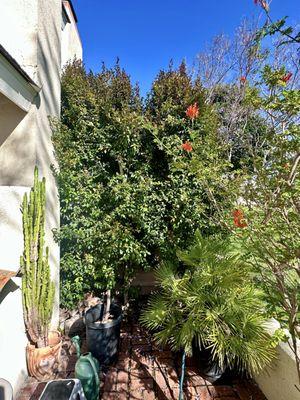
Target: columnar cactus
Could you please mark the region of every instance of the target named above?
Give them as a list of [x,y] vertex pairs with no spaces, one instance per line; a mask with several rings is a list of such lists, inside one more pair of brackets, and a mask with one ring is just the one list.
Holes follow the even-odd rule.
[[45,177],[39,182],[38,175],[38,170],[36,166],[34,173],[34,185],[30,192],[29,201],[26,192],[23,198],[22,210],[23,218],[24,251],[20,261],[22,273],[22,286],[23,304],[24,320],[28,335],[31,341],[38,347],[48,346],[48,331],[52,315],[55,288],[53,283],[50,278],[50,269],[48,259],[49,251],[47,246],[44,252],[45,218],[45,205],[46,201],[45,194]]

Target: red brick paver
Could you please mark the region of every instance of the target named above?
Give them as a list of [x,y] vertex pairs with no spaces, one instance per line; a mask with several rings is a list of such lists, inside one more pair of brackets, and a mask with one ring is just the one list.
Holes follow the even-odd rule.
[[[120,350],[118,360],[115,365],[102,372],[100,376],[101,382],[100,400],[177,400],[179,395],[180,362],[180,358],[168,349],[161,350],[155,344],[149,334],[137,324],[123,326],[121,331]],[[184,390],[185,400],[267,400],[259,389],[252,381],[236,380],[230,383],[213,385],[201,377],[193,359],[187,359]],[[16,400],[38,400],[38,399],[46,383],[39,384],[30,378],[27,384],[19,393]],[[72,355],[69,360],[66,377],[73,377],[76,360],[76,356]]]
[[[149,334],[141,327],[137,324],[122,329],[119,359],[115,366],[118,370],[117,383],[117,387],[121,386],[125,390],[121,393],[115,391],[114,386],[104,385],[104,389],[100,395],[100,399],[153,400],[177,400],[179,395],[180,362],[177,357],[168,349],[162,350],[157,347]],[[266,400],[257,386],[251,381],[245,381],[239,380],[229,384],[217,385],[213,385],[201,377],[193,359],[187,359],[187,364],[184,389],[185,399],[189,400]],[[127,393],[124,388],[128,388]],[[125,379],[125,387],[123,382]]]

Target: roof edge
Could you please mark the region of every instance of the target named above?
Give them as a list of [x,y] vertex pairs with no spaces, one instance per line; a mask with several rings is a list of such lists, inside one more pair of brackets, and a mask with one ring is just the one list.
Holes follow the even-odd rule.
[[38,91],[41,89],[40,88],[32,79],[26,72],[19,64],[8,52],[0,43],[0,53],[14,68],[31,86],[33,86],[36,91]]
[[72,3],[72,0],[66,0],[70,5],[72,13],[74,17],[75,22],[78,23],[78,21],[76,13],[74,7]]

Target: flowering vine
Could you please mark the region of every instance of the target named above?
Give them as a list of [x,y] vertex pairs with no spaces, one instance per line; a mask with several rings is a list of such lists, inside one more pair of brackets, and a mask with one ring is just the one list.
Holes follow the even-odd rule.
[[288,83],[293,75],[290,71],[289,73],[288,73],[281,78],[282,81],[286,83]]
[[193,149],[193,148],[190,142],[186,141],[188,142],[183,143],[181,146],[181,148],[187,152],[191,152]]
[[186,111],[186,113],[187,117],[194,121],[194,119],[198,117],[199,113],[199,108],[196,102],[194,104],[189,106]]
[[244,214],[242,210],[240,209],[235,209],[233,212],[234,221],[233,221],[235,226],[239,228],[243,228],[247,227],[247,222],[245,220]]

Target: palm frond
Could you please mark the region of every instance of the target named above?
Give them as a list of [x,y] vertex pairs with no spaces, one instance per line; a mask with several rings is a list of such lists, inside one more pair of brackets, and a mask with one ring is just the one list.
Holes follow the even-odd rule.
[[184,252],[178,252],[178,257],[186,266],[186,272],[178,274],[176,268],[167,264],[162,265],[157,272],[158,279],[160,283],[160,294],[151,298],[148,306],[142,314],[141,321],[146,327],[155,331],[154,336],[158,343],[163,344],[167,343],[175,350],[184,349],[189,355],[192,351],[193,343],[198,342],[200,346],[211,349],[213,359],[222,367],[237,368],[241,370],[247,370],[250,375],[256,373],[269,364],[275,356],[275,352],[271,344],[271,338],[265,329],[266,319],[262,293],[255,288],[252,282],[252,271],[244,257],[239,257],[238,251],[230,242],[219,237],[204,238],[198,230],[195,237],[195,244],[188,250]]

